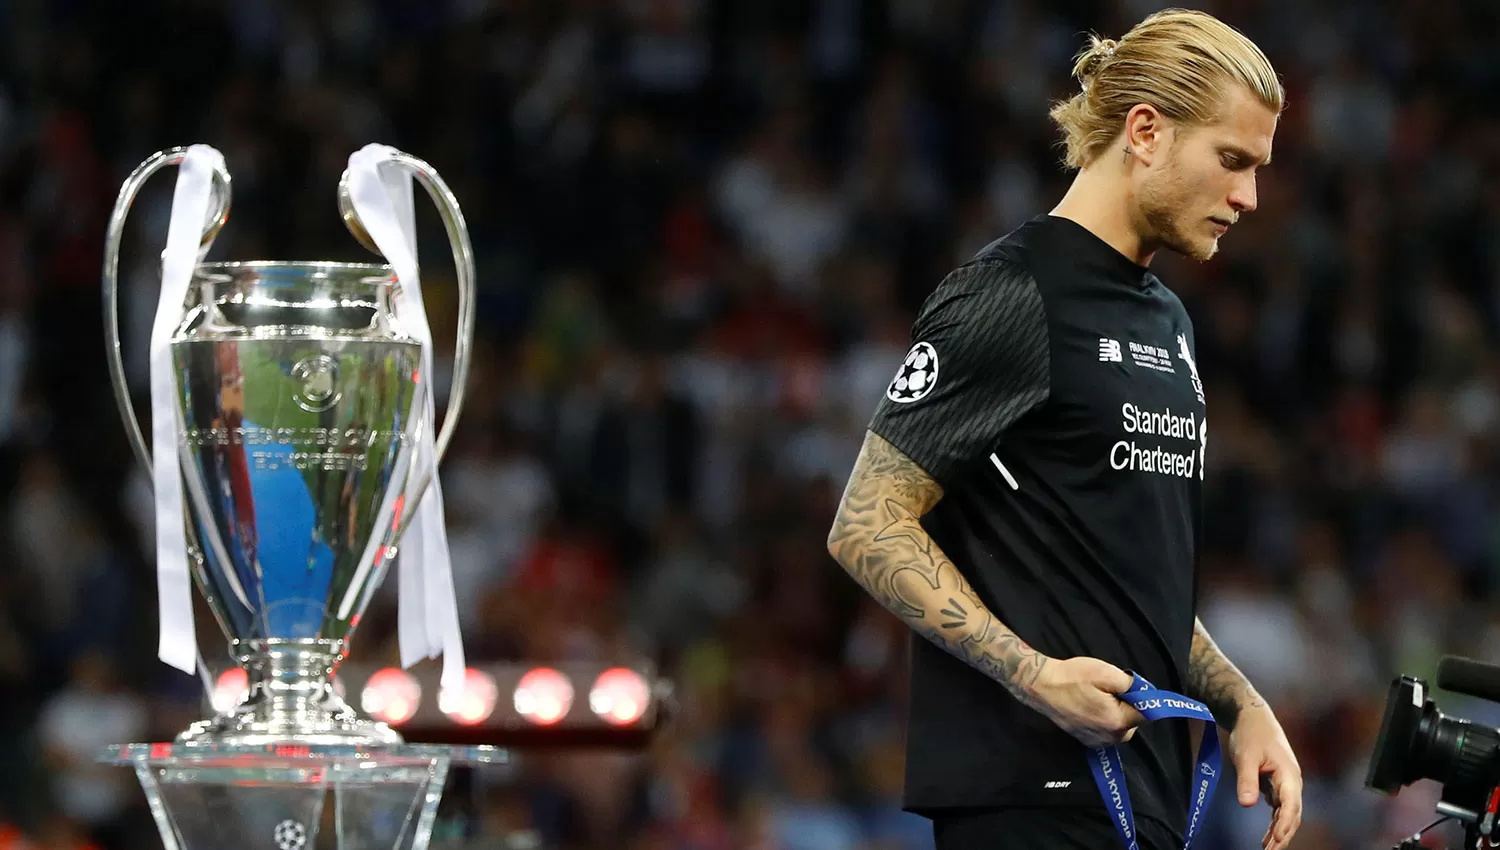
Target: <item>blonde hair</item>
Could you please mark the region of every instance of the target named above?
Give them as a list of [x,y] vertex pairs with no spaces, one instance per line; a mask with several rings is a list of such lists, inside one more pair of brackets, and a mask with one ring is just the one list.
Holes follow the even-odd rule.
[[1083,85],[1080,93],[1051,107],[1050,116],[1063,132],[1068,167],[1081,168],[1093,162],[1120,132],[1128,111],[1137,104],[1149,103],[1170,119],[1192,125],[1212,123],[1230,85],[1241,84],[1263,104],[1280,115],[1285,103],[1285,91],[1269,60],[1253,42],[1237,30],[1205,12],[1167,8],[1144,19],[1118,41],[1090,35],[1090,45],[1078,54],[1072,74]]

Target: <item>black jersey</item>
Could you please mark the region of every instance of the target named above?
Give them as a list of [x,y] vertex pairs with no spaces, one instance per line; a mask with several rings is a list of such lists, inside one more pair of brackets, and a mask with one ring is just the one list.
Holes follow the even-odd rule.
[[[949,275],[927,299],[913,327],[911,348],[869,427],[921,466],[944,488],[945,495],[922,523],[996,616],[1038,651],[1057,658],[1092,656],[1139,673],[1160,688],[1182,692],[1194,628],[1201,485],[1207,428],[1191,323],[1179,299],[1153,275],[1071,220],[1043,215],[994,243]],[[1102,806],[1081,744],[990,679],[921,638],[914,638],[905,799],[908,809],[1010,806]],[[1121,748],[1135,811],[1183,833],[1193,750],[1186,721],[1149,723]]]

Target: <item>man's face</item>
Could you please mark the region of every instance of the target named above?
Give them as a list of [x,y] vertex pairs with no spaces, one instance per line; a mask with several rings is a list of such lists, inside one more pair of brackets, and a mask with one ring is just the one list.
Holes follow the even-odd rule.
[[1150,167],[1138,173],[1136,223],[1145,240],[1203,262],[1217,252],[1219,239],[1242,213],[1256,209],[1255,170],[1269,161],[1278,115],[1241,87],[1235,87],[1226,100],[1220,115],[1213,123],[1191,127],[1176,123],[1168,133],[1163,152]]

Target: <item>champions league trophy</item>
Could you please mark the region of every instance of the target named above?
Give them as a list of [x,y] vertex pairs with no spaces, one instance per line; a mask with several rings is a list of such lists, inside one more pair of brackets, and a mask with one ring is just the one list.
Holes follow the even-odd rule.
[[[487,747],[408,745],[390,726],[361,717],[340,697],[334,676],[362,614],[400,550],[399,624],[402,665],[443,654],[443,689],[462,686],[464,669],[437,472],[462,404],[474,316],[474,264],[464,220],[452,193],[430,165],[392,148],[372,144],[352,155],[338,187],[338,208],[351,234],[390,265],[319,262],[201,262],[230,211],[230,177],[218,150],[198,144],[155,154],[124,182],[110,222],[103,269],[108,351],[117,400],[136,452],[152,474],[155,493],[161,660],[207,679],[194,634],[190,581],[196,582],[248,677],[248,693],[236,707],[189,727],[172,742],[110,746],[100,760],[136,769],[167,850],[243,847],[427,848],[449,765],[505,762],[505,751]],[[162,266],[162,292],[151,339],[152,443],[148,450],[127,393],[118,330],[118,263],[125,219],[144,181],[169,164],[180,166]],[[456,262],[460,319],[451,395],[441,433],[436,435],[431,338],[420,289],[413,218],[412,180],[420,183],[440,210]]]

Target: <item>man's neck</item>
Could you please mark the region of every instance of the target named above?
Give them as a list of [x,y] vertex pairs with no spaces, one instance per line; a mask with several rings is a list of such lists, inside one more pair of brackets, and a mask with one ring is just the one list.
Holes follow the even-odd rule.
[[1145,244],[1129,216],[1129,181],[1123,172],[1124,164],[1096,162],[1078,173],[1065,195],[1050,214],[1071,220],[1088,230],[1130,260],[1144,267],[1150,264],[1156,248]]

